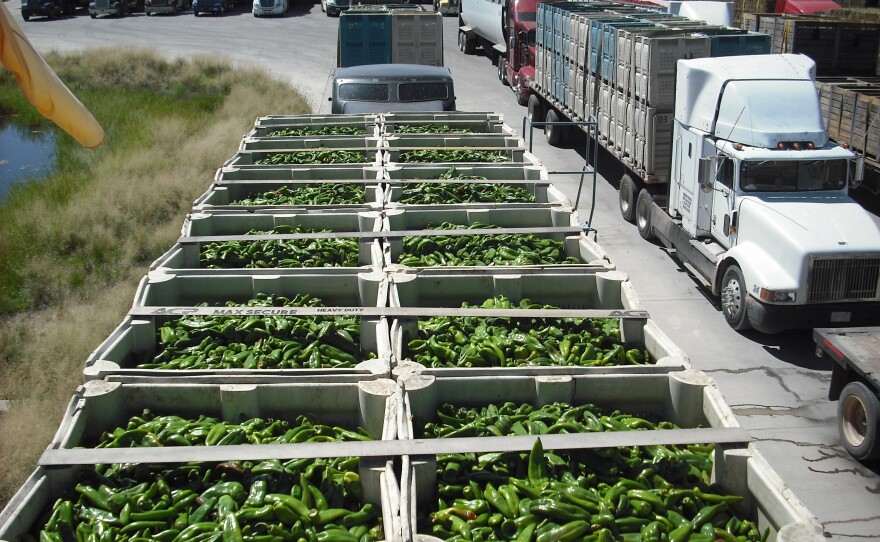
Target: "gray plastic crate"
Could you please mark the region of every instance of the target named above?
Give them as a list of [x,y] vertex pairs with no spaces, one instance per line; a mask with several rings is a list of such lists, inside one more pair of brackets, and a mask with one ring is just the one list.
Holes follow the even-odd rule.
[[[577,264],[558,264],[507,266],[493,266],[522,270],[569,268],[613,270],[615,265],[609,260],[603,248],[584,234],[546,233],[537,233],[538,237],[553,239],[563,243],[563,250],[562,257],[575,257],[581,262]],[[427,267],[409,267],[398,264],[402,251],[402,237],[391,237],[383,244],[384,264],[387,271],[403,271],[409,269],[424,269]],[[457,269],[478,270],[482,267],[462,266],[444,266],[443,269]],[[412,235],[437,235],[440,230],[423,230],[418,233],[414,231]],[[474,229],[472,235],[481,235],[480,229]],[[526,230],[518,232],[511,229],[511,233],[530,233]]]
[[173,370],[141,369],[136,367],[136,356],[149,357],[157,355],[158,343],[157,330],[165,320],[182,315],[181,312],[169,314],[162,309],[156,309],[156,315],[127,316],[111,334],[87,359],[84,370],[84,381],[103,379],[113,375],[119,378],[148,376],[166,378],[173,377],[177,378],[200,377],[202,382],[230,382],[230,378],[241,376],[282,376],[293,377],[301,375],[361,375],[369,377],[386,376],[390,373],[390,350],[388,324],[384,317],[362,317],[360,340],[362,351],[375,353],[377,358],[364,361],[351,369],[273,369]]
[[638,310],[642,308],[636,293],[627,275],[619,271],[607,271],[559,268],[550,271],[533,271],[507,270],[502,267],[484,268],[474,271],[450,270],[443,268],[422,268],[417,271],[389,273],[389,307],[435,307],[458,308],[464,303],[481,304],[487,299],[502,295],[516,302],[523,299],[564,309]]
[[319,208],[287,213],[279,213],[263,210],[256,212],[235,211],[199,212],[189,214],[185,219],[180,234],[185,237],[235,235],[242,235],[252,230],[269,231],[278,226],[299,227],[321,231],[350,232],[379,232],[382,227],[382,214],[378,211],[341,211]]
[[363,129],[366,136],[379,136],[378,116],[370,114],[368,115],[307,115],[285,116],[267,116],[256,118],[253,129],[244,137],[275,137],[268,134],[285,129],[322,128],[344,127],[359,128]]
[[499,163],[504,164],[515,164],[520,166],[527,165],[541,165],[541,161],[533,154],[523,147],[463,147],[451,146],[442,148],[448,150],[461,149],[466,148],[470,150],[483,150],[491,152],[498,152],[503,155],[504,161],[498,162],[402,162],[400,157],[401,153],[411,151],[424,150],[424,147],[397,147],[387,148],[383,153],[384,164],[389,165],[430,164],[447,164],[447,168],[451,166],[468,165],[487,165]]
[[[205,238],[181,239],[164,254],[154,261],[150,268],[151,270],[163,268],[176,270],[185,269],[202,269],[200,261],[200,252],[202,245],[209,242],[222,241],[225,237],[217,237],[208,242]],[[366,237],[361,239],[358,244],[359,248],[359,267],[348,269],[358,269],[364,272],[381,269],[383,262],[382,248],[378,239]],[[276,273],[295,268],[274,268]],[[248,272],[256,271],[266,273],[267,269],[248,269]],[[268,235],[259,237],[267,239],[277,238],[277,236]],[[313,269],[335,269],[333,268],[309,268]]]
[[[475,367],[461,368],[442,367],[436,368],[426,366],[407,358],[406,343],[417,336],[419,317],[393,317],[390,325],[393,373],[399,377],[411,373],[415,373],[445,377],[460,376],[487,376],[498,377],[508,375],[571,375],[663,373],[673,370],[687,369],[691,367],[687,354],[668,337],[644,311],[630,309],[608,312],[624,316],[634,316],[621,318],[621,340],[629,347],[637,347],[646,349],[652,363],[641,365],[576,366]],[[622,287],[621,297],[628,295]],[[454,311],[450,310],[448,314],[453,315]]]
[[398,402],[395,382],[387,378],[357,382],[323,383],[229,384],[157,383],[124,383],[99,380],[87,382],[77,389],[50,444],[49,449],[95,448],[104,433],[111,433],[118,427],[125,428],[131,416],[140,416],[145,409],[158,416],[170,415],[193,419],[205,416],[236,424],[252,418],[283,420],[294,426],[297,417],[305,415],[311,423],[338,426],[352,431],[361,426],[378,440],[394,440],[397,435]]
[[320,136],[278,137],[244,137],[240,143],[239,152],[253,151],[278,152],[286,152],[300,150],[371,149],[379,147],[382,139],[378,137],[368,136],[322,135]]
[[383,231],[392,231],[419,230],[445,222],[463,225],[477,222],[503,227],[580,227],[580,220],[576,211],[569,207],[527,207],[516,205],[497,204],[487,208],[481,208],[451,204],[440,206],[421,205],[417,206],[404,206],[392,209],[388,209],[384,212]]
[[[223,164],[222,167],[237,167],[258,166],[257,162],[280,152],[296,152],[296,149],[289,149],[285,150],[240,150]],[[383,155],[382,151],[375,148],[362,147],[323,149],[330,151],[335,151],[342,150],[356,152],[362,154],[365,160],[364,162],[351,163],[323,164],[326,165],[353,165],[362,164],[363,166],[378,165],[382,165]],[[292,165],[322,165],[321,164],[289,164]],[[317,148],[308,149],[314,151],[320,150]],[[275,165],[278,167],[283,165]]]
[[[387,182],[385,200],[385,207],[392,207],[410,205],[399,203],[406,184],[430,181],[448,183],[499,183],[523,188],[533,196],[534,202],[503,204],[519,206],[532,206],[544,204],[572,206],[572,202],[556,187],[550,182],[548,173],[543,166],[535,164],[508,164],[399,164],[386,166],[384,175]],[[483,177],[487,180],[436,180],[442,175],[446,174],[453,167],[456,174]],[[459,206],[480,206],[485,207],[491,205],[486,203],[466,203]]]
[[516,136],[517,132],[500,120],[500,114],[497,118],[487,119],[462,119],[454,118],[434,120],[410,120],[392,117],[385,122],[382,127],[382,136],[399,135],[403,133],[419,133],[417,132],[402,132],[404,127],[414,129],[431,126],[445,126],[452,130],[466,130],[470,133],[477,134],[499,134]]
[[285,273],[257,274],[237,270],[173,271],[165,269],[154,270],[141,279],[134,298],[133,307],[164,306],[191,306],[203,303],[215,304],[230,301],[241,303],[253,298],[258,294],[279,295],[290,298],[298,294],[307,294],[321,299],[326,306],[355,307],[382,307],[386,305],[388,285],[385,274],[380,272],[363,273],[355,269],[332,268],[328,269],[300,269]]
[[320,165],[258,166],[254,165],[241,167],[231,166],[222,167],[217,170],[214,177],[214,183],[229,183],[235,181],[268,181],[275,182],[307,180],[312,181],[374,180],[381,179],[383,175],[383,167],[376,165],[334,165]]
[[[770,530],[769,540],[780,542],[821,542],[825,540],[823,528],[816,517],[788,487],[754,446],[750,444],[746,447],[727,449],[716,449],[713,473],[714,480],[726,494],[742,496],[743,500],[732,507],[745,517],[757,522],[758,527],[762,532],[766,529]],[[428,506],[425,502],[433,496],[436,488],[436,467],[435,456],[429,455],[405,456],[402,461],[401,484],[401,520],[406,539],[421,542],[439,542],[439,539],[429,534],[417,534],[415,524],[419,506]]]
[[[353,211],[360,211],[382,209],[384,197],[384,188],[374,181],[364,183],[366,188],[366,194],[363,202],[359,204],[305,205],[247,206],[230,204],[241,200],[270,191],[277,190],[283,187],[293,188],[297,184],[321,184],[321,182],[315,182],[304,181],[296,183],[280,181],[275,182],[267,181],[255,181],[251,182],[213,183],[193,204],[193,212],[207,212],[221,210],[249,212],[255,209],[268,209],[280,212],[285,212],[291,209],[311,209],[322,208]],[[327,180],[322,183],[331,184]]]
[[[41,528],[39,522],[47,520],[45,514],[50,511],[56,499],[72,495],[76,484],[83,480],[83,466],[79,465],[66,466],[37,467],[0,514],[0,540],[14,542],[25,539],[32,530]],[[400,541],[400,506],[399,483],[391,461],[381,457],[361,457],[359,472],[363,502],[370,502],[380,509],[387,541]]]
[[403,148],[472,148],[477,147],[485,149],[516,148],[525,148],[524,141],[518,135],[466,133],[460,134],[416,134],[407,133],[383,136],[380,145],[388,149]]
[[503,117],[500,113],[492,112],[476,112],[455,111],[451,112],[393,112],[380,115],[380,120],[381,124],[386,125],[402,122],[417,122],[439,124],[443,124],[452,121],[460,122],[465,121],[492,122],[498,123],[503,122]]
[[713,427],[740,427],[734,414],[715,383],[707,374],[700,371],[687,370],[658,374],[525,376],[479,376],[445,377],[421,374],[406,375],[399,380],[405,393],[403,421],[399,438],[412,439],[423,438],[422,429],[413,425],[414,419],[423,423],[436,422],[436,412],[443,403],[478,408],[493,403],[498,404],[510,401],[516,404],[528,404],[538,408],[558,401],[574,406],[593,404],[608,412],[618,410],[641,417],[672,422],[682,428]]

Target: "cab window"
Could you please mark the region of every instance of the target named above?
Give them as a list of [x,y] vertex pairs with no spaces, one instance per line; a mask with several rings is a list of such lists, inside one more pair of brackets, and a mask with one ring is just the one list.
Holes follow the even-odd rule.
[[389,85],[382,83],[344,83],[339,85],[338,96],[339,100],[352,101],[388,102],[390,98]]
[[448,98],[448,88],[446,83],[440,82],[435,83],[425,82],[419,83],[400,83],[398,89],[399,98],[401,102],[410,102],[440,100],[444,100]]

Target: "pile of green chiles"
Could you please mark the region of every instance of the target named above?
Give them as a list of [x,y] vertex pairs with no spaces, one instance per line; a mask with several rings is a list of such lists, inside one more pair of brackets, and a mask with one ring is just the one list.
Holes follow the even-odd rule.
[[[272,239],[248,241],[235,240],[210,242],[202,245],[200,251],[200,264],[206,268],[303,268],[326,267],[355,267],[359,265],[358,238],[335,237],[319,239]],[[249,230],[246,235],[300,234],[315,233],[319,231],[298,226],[280,225],[269,231]]]
[[447,162],[480,162],[489,163],[510,162],[511,160],[509,153],[505,151],[500,151],[473,149],[461,148],[463,149],[420,149],[401,152],[399,157],[399,161],[405,163],[422,162],[426,163]]
[[[136,367],[142,369],[184,370],[326,368],[351,368],[365,359],[376,358],[376,353],[362,351],[360,347],[360,321],[358,316],[260,316],[254,315],[204,316],[194,315],[169,320],[158,328],[158,354],[137,363]],[[291,298],[261,294],[243,304],[228,302],[226,307],[323,307],[324,303],[320,299],[301,294]]]
[[58,499],[42,521],[34,538],[43,541],[131,541],[188,542],[205,540],[226,542],[253,541],[278,542],[302,540],[324,542],[368,542],[385,539],[378,506],[363,502],[358,466],[360,460],[356,458],[273,460],[258,462],[195,463],[164,467],[142,464],[99,465],[83,470],[83,477],[70,494]]
[[[574,264],[581,263],[579,259],[573,256],[564,256],[564,246],[562,242],[528,233],[505,233],[501,234],[406,236],[402,240],[403,250],[398,260],[399,264],[407,266],[508,266],[562,264]],[[475,222],[469,225],[462,225],[445,222],[435,226],[430,226],[426,229],[450,230],[463,229],[490,229],[498,226]]]
[[267,137],[287,137],[310,136],[335,135],[363,135],[367,132],[363,126],[329,125],[331,126],[305,126],[294,128],[286,128],[269,132]]
[[243,206],[272,205],[329,205],[352,204],[364,204],[366,196],[366,189],[363,184],[351,183],[322,183],[313,185],[309,184],[290,186],[284,185],[275,190],[268,191],[230,202],[230,205]]
[[348,163],[364,163],[368,161],[365,152],[359,151],[333,150],[302,150],[304,151],[285,152],[272,154],[262,159],[255,160],[253,165],[274,165],[297,164],[325,164]]
[[435,124],[413,125],[399,124],[401,125],[395,125],[392,133],[400,134],[405,133],[425,133],[442,134],[465,133],[471,133],[474,131],[468,128],[453,128],[445,124]]
[[[638,365],[651,363],[648,352],[642,348],[628,347],[621,339],[619,318],[567,318],[457,317],[436,316],[418,322],[417,336],[406,343],[405,356],[418,363],[433,368],[556,366],[587,366]],[[526,298],[515,304],[502,295],[485,301],[480,307],[492,309],[555,309],[550,305],[533,304]],[[474,308],[479,306],[463,303],[462,308]]]
[[[538,438],[530,453],[515,452],[444,454],[437,457],[437,489],[435,506],[421,515],[420,528],[448,541],[495,540],[526,542],[578,541],[599,542],[759,542],[767,539],[769,529],[762,535],[754,522],[741,518],[732,507],[743,498],[725,494],[710,484],[712,445],[622,447],[545,452]],[[462,431],[489,434],[511,435],[523,429],[527,435],[540,433],[544,426],[552,432],[563,432],[563,426],[577,431],[586,430],[610,431],[634,429],[675,428],[671,423],[654,424],[646,420],[618,413],[603,415],[592,405],[577,407],[557,403],[543,409],[508,404],[477,409],[442,407],[438,422],[425,427],[426,434],[440,438],[462,436]]]
[[[534,196],[522,187],[494,183],[413,183],[404,186],[399,202],[406,204],[452,204],[482,202],[508,203],[513,202],[534,202]],[[436,178],[440,180],[486,180],[485,176],[480,176],[461,174],[453,167]]]
[[204,415],[194,418],[186,418],[175,415],[158,415],[146,408],[140,415],[131,417],[125,425],[104,433],[99,438],[96,448],[120,448],[174,446],[212,446],[254,444],[280,444],[310,442],[332,442],[358,440],[374,440],[363,427],[353,431],[340,427],[317,423],[305,415],[298,416],[294,423],[279,419],[252,418],[235,423]]

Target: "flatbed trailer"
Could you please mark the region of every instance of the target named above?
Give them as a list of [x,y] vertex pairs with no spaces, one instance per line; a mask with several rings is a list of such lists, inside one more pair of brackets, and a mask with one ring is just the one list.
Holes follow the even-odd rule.
[[880,400],[877,395],[880,388],[880,327],[856,327],[852,328],[816,328],[812,333],[817,346],[817,355],[821,357],[826,355],[834,361],[829,396],[829,400],[838,400],[838,427],[842,443],[849,453],[858,460],[868,460],[880,457],[880,442],[876,436],[880,427]]

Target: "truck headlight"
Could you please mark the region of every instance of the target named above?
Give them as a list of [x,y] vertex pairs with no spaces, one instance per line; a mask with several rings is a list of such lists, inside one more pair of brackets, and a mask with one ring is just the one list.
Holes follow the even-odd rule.
[[792,291],[778,290],[772,290],[764,288],[760,288],[759,297],[762,301],[771,302],[796,302],[796,292]]

